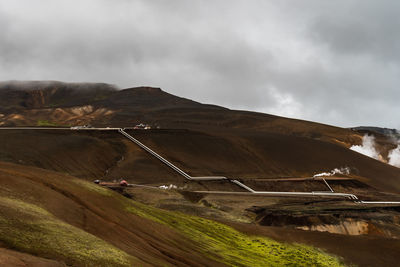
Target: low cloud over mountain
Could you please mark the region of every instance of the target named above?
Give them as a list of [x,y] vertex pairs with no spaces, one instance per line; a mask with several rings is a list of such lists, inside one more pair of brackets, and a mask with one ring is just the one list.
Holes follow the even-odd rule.
[[64,0],[15,1],[5,0],[0,3],[0,80],[50,80],[107,82],[124,87],[135,85],[148,85],[160,87],[175,94],[205,102],[236,108],[260,111],[344,126],[373,125],[400,128],[396,115],[400,110],[397,100],[400,96],[398,88],[400,59],[398,53],[400,40],[396,30],[400,27],[397,13],[400,4],[396,1],[363,1],[359,0],[327,2],[316,1],[251,1],[214,1],[210,3],[199,1],[124,1],[87,0],[78,4]]

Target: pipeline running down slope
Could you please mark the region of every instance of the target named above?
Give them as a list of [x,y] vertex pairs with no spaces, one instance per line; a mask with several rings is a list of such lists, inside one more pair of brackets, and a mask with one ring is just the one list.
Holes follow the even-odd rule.
[[[188,174],[145,145],[135,138],[123,130],[125,129],[119,129],[118,131],[127,138],[152,155],[181,175],[185,178],[189,180],[196,181],[208,181],[227,180],[239,186],[244,189],[253,194],[261,195],[284,196],[302,196],[300,197],[309,196],[319,196],[340,197],[344,197],[358,202],[358,198],[353,194],[344,193],[326,192],[283,192],[261,191],[256,191],[235,179],[230,179],[226,177],[215,176],[207,177],[193,177]],[[229,192],[217,191],[195,191],[201,193],[227,193]]]

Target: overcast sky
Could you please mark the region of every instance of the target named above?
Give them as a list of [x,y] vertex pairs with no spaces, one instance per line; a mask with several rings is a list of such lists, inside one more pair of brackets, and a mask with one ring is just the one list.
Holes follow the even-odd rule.
[[231,108],[257,111],[327,123],[347,127],[361,125],[371,125],[400,128],[400,33],[400,1],[370,0],[277,0],[208,1],[194,0],[79,0],[0,0],[0,80],[46,80],[106,82],[115,84],[122,88],[144,85],[159,87],[168,92],[202,102],[217,104]]

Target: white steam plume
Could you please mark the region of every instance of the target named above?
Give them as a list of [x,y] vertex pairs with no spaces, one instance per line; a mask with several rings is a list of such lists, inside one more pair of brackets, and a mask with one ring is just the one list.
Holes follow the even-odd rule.
[[399,131],[395,130],[394,134],[392,131],[391,137],[393,141],[393,143],[397,143],[397,147],[389,152],[388,157],[388,162],[389,164],[394,166],[400,168],[400,135]]
[[375,147],[375,137],[372,135],[364,135],[363,138],[362,145],[353,145],[350,149],[357,152],[365,155],[375,159],[381,161],[382,159],[381,155],[379,154]]
[[398,145],[397,148],[394,149],[389,152],[388,156],[389,162],[388,162],[389,164],[394,166],[400,168],[400,145]]
[[332,176],[336,174],[349,175],[350,173],[350,168],[348,167],[344,167],[346,168],[336,168],[332,170],[329,172],[325,172],[317,174],[316,173],[313,177],[330,176]]
[[[364,135],[362,145],[355,145],[350,148],[352,150],[370,157],[381,161],[386,162],[383,158],[378,152],[375,147],[375,138],[374,136]],[[397,136],[392,135],[393,142],[397,142],[397,144],[398,144],[396,148],[389,151],[388,156],[388,161],[387,163],[393,166],[400,168],[400,141]]]

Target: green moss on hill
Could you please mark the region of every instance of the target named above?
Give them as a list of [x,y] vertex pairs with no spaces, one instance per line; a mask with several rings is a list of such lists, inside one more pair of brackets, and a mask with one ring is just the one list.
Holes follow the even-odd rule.
[[52,122],[45,120],[38,120],[37,122],[37,126],[42,127],[53,127],[62,126],[62,125]]
[[71,181],[82,188],[87,189],[88,191],[100,194],[104,196],[115,196],[113,192],[113,191],[110,190],[96,184],[86,181],[78,179],[71,179]]
[[344,266],[340,259],[327,254],[322,251],[309,246],[294,244],[288,244],[280,243],[264,237],[249,236],[223,224],[210,220],[205,219],[176,212],[167,211],[154,208],[135,202],[132,205],[127,207],[127,210],[139,216],[147,218],[173,228],[199,244],[199,248],[204,251],[204,255],[216,260],[232,266],[327,266],[331,267],[336,266]]
[[9,247],[36,255],[41,255],[46,257],[64,260],[67,264],[83,266],[132,266],[132,262],[136,259],[106,242],[80,229],[61,221],[45,210],[35,205],[11,198],[0,197],[0,240]]

